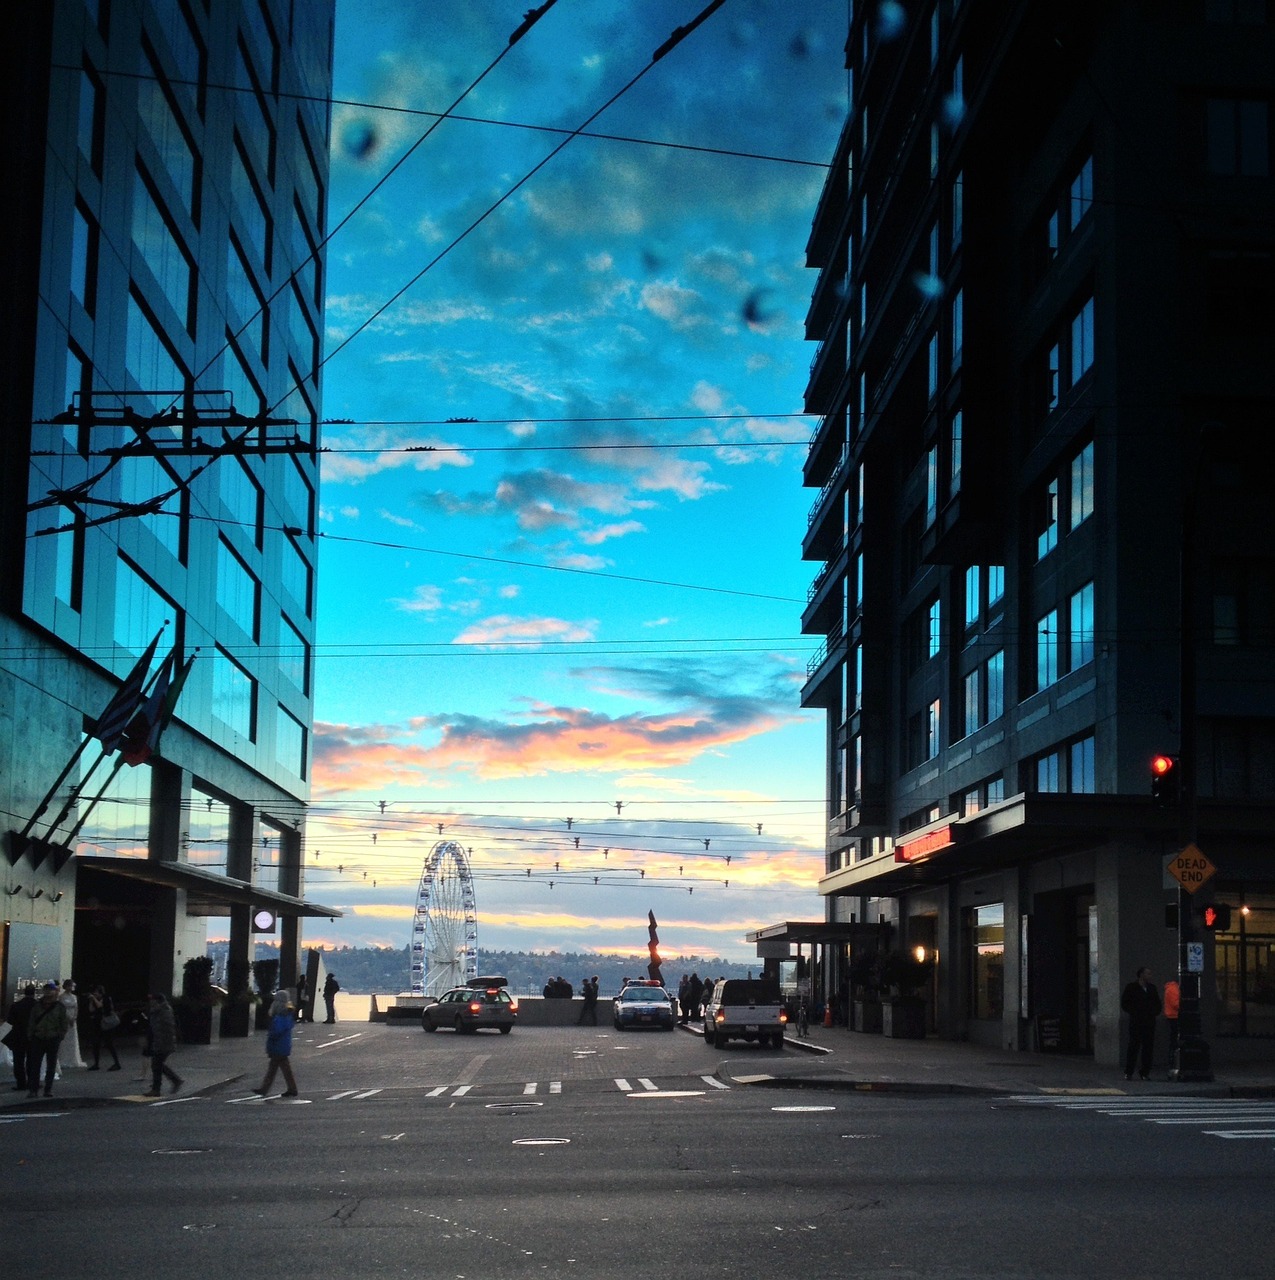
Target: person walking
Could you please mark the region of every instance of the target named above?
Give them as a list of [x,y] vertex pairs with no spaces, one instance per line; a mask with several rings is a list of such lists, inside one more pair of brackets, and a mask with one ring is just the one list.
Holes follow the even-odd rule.
[[11,1005],[7,1017],[11,1029],[4,1041],[12,1056],[15,1082],[13,1091],[24,1091],[28,1088],[27,1061],[29,1046],[28,1030],[31,1014],[37,1004],[37,989],[34,983],[29,983]]
[[680,978],[677,990],[677,998],[679,1010],[678,1019],[681,1024],[686,1024],[690,1015],[690,1008],[689,993],[690,981],[688,975],[683,974]]
[[1136,1060],[1140,1079],[1149,1081],[1153,1055],[1156,1017],[1162,1012],[1160,995],[1151,980],[1151,969],[1143,966],[1137,972],[1134,980],[1127,985],[1122,994],[1121,1005],[1129,1020],[1129,1034],[1125,1065],[1125,1079],[1132,1080]]
[[690,1005],[690,1018],[698,1020],[700,1016],[700,1009],[703,996],[704,983],[694,970],[690,976],[688,987],[688,994]]
[[162,1078],[168,1078],[175,1094],[180,1088],[184,1080],[167,1064],[167,1060],[176,1047],[176,1024],[173,1010],[163,993],[155,993],[149,996],[148,1033],[148,1044],[151,1059],[152,1087],[145,1096],[160,1097]]
[[31,1011],[28,1023],[27,1092],[29,1098],[38,1096],[42,1064],[44,1073],[44,1097],[52,1097],[52,1086],[57,1069],[59,1049],[68,1030],[69,1022],[66,1010],[59,998],[59,987],[56,981],[49,981],[45,985],[39,1001]]
[[325,1023],[330,1024],[335,1023],[335,996],[341,989],[340,985],[334,974],[328,973],[322,993],[326,1009]]
[[116,1071],[122,1069],[114,1041],[115,1033],[120,1024],[120,1017],[115,1011],[112,999],[99,983],[88,996],[88,1022],[90,1038],[90,1050],[93,1060],[88,1070],[100,1070],[101,1051],[104,1046],[111,1055],[114,1064],[107,1070]]
[[262,1085],[253,1091],[263,1097],[267,1095],[277,1072],[281,1072],[288,1087],[281,1097],[298,1097],[296,1082],[290,1064],[294,1012],[287,991],[279,990],[274,994],[269,1012],[269,1025],[266,1044],[269,1065]]
[[576,1025],[585,1025],[587,1020],[589,1025],[597,1026],[597,1014],[596,1010],[599,988],[599,979],[595,977],[591,979],[587,977],[582,980],[581,989],[583,1002]]
[[298,977],[296,987],[296,1022],[303,1022],[312,1021],[312,1015],[307,1015],[306,999],[307,991],[307,979],[304,973]]

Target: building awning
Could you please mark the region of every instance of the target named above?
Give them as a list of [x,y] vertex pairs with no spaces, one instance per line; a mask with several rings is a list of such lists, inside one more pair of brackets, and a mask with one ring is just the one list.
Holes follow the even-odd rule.
[[861,922],[787,921],[770,925],[746,934],[746,941],[754,943],[784,943],[801,945],[864,944],[874,945],[888,925]]
[[183,890],[187,895],[187,914],[192,915],[226,915],[230,906],[265,906],[284,917],[338,918],[344,914],[340,909],[221,875],[191,864],[150,859],[101,856],[85,856],[75,860],[77,871],[99,873],[145,883]]

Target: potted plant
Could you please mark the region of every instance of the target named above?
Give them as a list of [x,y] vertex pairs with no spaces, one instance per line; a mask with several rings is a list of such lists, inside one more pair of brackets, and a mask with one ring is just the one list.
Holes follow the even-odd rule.
[[853,992],[852,1013],[852,1024],[855,1031],[869,1033],[881,1033],[883,1029],[883,1010],[880,987],[881,983],[881,968],[879,954],[872,953],[857,958],[850,971],[850,979]]
[[250,1034],[252,1021],[251,1016],[252,999],[249,988],[249,965],[243,960],[230,960],[227,964],[227,997],[221,1011],[221,1033],[228,1037],[246,1037]]
[[904,952],[896,952],[887,957],[882,978],[892,994],[883,1003],[883,1033],[894,1038],[924,1038],[926,1034],[926,1002],[918,993],[930,978],[932,967],[929,961]]
[[174,1011],[182,1041],[191,1044],[210,1044],[220,1029],[219,1023],[215,1024],[213,1016],[214,994],[211,978],[213,961],[208,955],[188,958],[184,965],[181,995],[174,1002]]

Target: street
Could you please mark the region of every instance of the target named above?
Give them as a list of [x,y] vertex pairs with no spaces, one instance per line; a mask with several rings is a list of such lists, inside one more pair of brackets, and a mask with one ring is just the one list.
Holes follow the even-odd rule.
[[[303,1097],[262,1101],[249,1091],[255,1076],[201,1096],[3,1114],[0,1127],[5,1238],[21,1251],[24,1277],[69,1277],[134,1272],[167,1277],[245,1269],[268,1276],[589,1277],[770,1276],[961,1277],[1271,1275],[1275,1234],[1269,1207],[1275,1184],[1275,1101],[943,1096],[769,1088],[738,1083],[781,1053],[744,1046],[715,1052],[687,1033],[617,1033],[611,1028],[517,1028],[512,1035],[423,1034],[413,1027],[353,1024],[299,1028],[293,1060]],[[728,1057],[736,1080],[728,1087],[713,1072]]]

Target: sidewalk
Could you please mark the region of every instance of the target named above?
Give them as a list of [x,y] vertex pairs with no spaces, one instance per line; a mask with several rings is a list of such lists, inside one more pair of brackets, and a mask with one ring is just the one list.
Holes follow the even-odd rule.
[[[1275,1061],[1221,1066],[1210,1083],[1177,1083],[1167,1080],[1167,1064],[1160,1064],[1151,1082],[1125,1081],[1119,1068],[1100,1067],[1087,1058],[997,1050],[964,1042],[896,1039],[850,1031],[843,1027],[812,1027],[806,1040],[789,1034],[783,1055],[742,1043],[716,1050],[716,1076],[728,1085],[856,1091],[886,1091],[932,1094],[971,1093],[1000,1094],[1097,1093],[1202,1097],[1275,1097]],[[0,1086],[0,1111],[64,1109],[159,1102],[144,1096],[150,1085],[150,1069],[137,1044],[120,1043],[121,1071],[96,1070],[68,1069],[55,1085],[52,1099],[31,1099],[12,1088],[10,1074]],[[162,1102],[205,1094],[240,1081],[245,1089],[259,1082],[265,1068],[264,1033],[245,1038],[227,1039],[208,1046],[181,1046],[168,1061],[184,1082],[175,1094],[165,1082]],[[523,1027],[516,1034],[527,1037],[557,1035],[562,1029]],[[573,1046],[569,1036],[561,1038],[561,1054],[568,1074]],[[367,1031],[368,1023],[346,1022],[343,1027]],[[686,1034],[700,1035],[698,1028],[681,1027]],[[385,1034],[403,1034],[402,1029],[389,1027]]]
[[1000,1050],[974,1044],[930,1038],[923,1040],[894,1039],[878,1034],[857,1033],[842,1027],[812,1027],[806,1040],[789,1035],[783,1057],[764,1057],[750,1052],[751,1046],[722,1049],[718,1075],[724,1082],[736,1085],[925,1093],[1047,1094],[1071,1092],[1206,1097],[1275,1096],[1275,1060],[1215,1068],[1213,1082],[1181,1083],[1168,1081],[1168,1064],[1158,1064],[1150,1081],[1125,1081],[1121,1068],[1096,1065],[1091,1058]]

